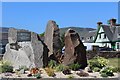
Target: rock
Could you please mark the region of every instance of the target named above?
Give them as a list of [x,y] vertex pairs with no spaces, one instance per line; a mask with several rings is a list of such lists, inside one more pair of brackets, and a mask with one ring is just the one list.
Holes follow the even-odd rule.
[[89,66],[87,66],[86,68],[85,66],[85,71],[91,73],[93,72],[92,69],[91,70]]
[[81,69],[86,67],[87,65],[86,50],[81,40],[80,39],[79,34],[78,36],[78,32],[77,34],[74,30],[70,29],[68,29],[66,33],[65,34],[65,50],[63,62],[64,65],[69,65],[75,63],[77,63],[81,65],[80,69],[81,67]]
[[9,72],[3,74],[6,76],[12,76],[12,73],[7,73]]
[[70,69],[66,69],[61,72],[65,75],[67,75],[71,74],[71,70]]
[[48,22],[45,33],[45,37],[44,41],[47,46],[49,50],[49,52],[48,56],[51,57],[53,58],[51,59],[55,59],[55,60],[59,58],[62,52],[61,42],[60,37],[59,28],[55,21],[50,20],[49,22],[48,20]]
[[29,30],[18,29],[10,28],[8,34],[9,34],[8,36],[8,40],[9,42],[6,46],[6,51],[3,57],[4,60],[10,61],[13,65],[14,68],[18,69],[20,65],[21,66],[26,66],[27,68],[38,67],[44,67],[48,64],[47,60],[48,62],[48,51],[47,47],[41,40],[38,35],[39,34],[37,34],[33,32],[27,31]]
[[86,77],[90,75],[88,73],[83,71],[84,70],[80,70],[77,74],[78,75],[81,77]]
[[25,70],[23,69],[22,69],[18,72],[21,74],[25,74]]
[[33,74],[28,74],[27,77],[31,77],[32,75]]

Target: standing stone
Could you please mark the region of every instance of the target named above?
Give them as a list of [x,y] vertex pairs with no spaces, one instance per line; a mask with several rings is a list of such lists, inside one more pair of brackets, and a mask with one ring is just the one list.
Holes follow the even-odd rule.
[[18,29],[10,28],[9,31],[8,39],[9,43],[6,46],[6,51],[3,57],[3,59],[11,62],[14,68],[19,68],[21,66],[25,66],[29,68],[36,67],[42,67],[46,66],[48,62],[47,63],[48,59],[48,50],[45,44],[40,40],[39,35],[33,32],[27,31],[29,30]]
[[77,33],[73,30],[72,29],[68,29],[65,35],[65,50],[63,62],[64,65],[69,65],[73,63],[79,63],[81,66],[81,68],[85,68],[87,65],[86,50],[82,42],[81,41],[79,36],[78,33]]
[[48,20],[48,22],[45,33],[45,37],[44,41],[47,46],[49,50],[49,52],[48,56],[51,57],[52,55],[52,58],[58,59],[58,57],[60,57],[62,49],[61,51],[62,48],[61,47],[60,35],[58,26],[55,21],[50,20],[49,22]]

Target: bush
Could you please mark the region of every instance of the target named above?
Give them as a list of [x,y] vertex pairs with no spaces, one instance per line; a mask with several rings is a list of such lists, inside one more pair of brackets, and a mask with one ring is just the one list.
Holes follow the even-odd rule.
[[75,77],[73,75],[69,75],[68,77],[69,79],[73,79]]
[[55,68],[57,66],[57,62],[53,60],[50,60],[48,64],[48,67],[53,68]]
[[89,65],[92,70],[95,68],[93,67],[97,67],[101,69],[106,66],[107,66],[108,62],[108,60],[102,57],[94,57],[93,59],[89,60]]
[[45,68],[45,70],[48,75],[49,76],[50,76],[54,77],[55,75],[54,70],[51,68]]
[[8,61],[1,61],[0,64],[0,72],[4,73],[7,72],[13,72],[13,65],[12,67]]
[[114,72],[120,72],[120,67],[113,67],[112,70]]
[[66,66],[62,65],[64,64],[60,64],[56,67],[56,71],[63,71],[64,70]]
[[94,67],[93,71],[95,72],[99,72],[100,70],[100,68],[96,67]]
[[35,74],[34,77],[37,77],[35,78],[40,79],[41,78],[41,74],[39,73]]
[[75,71],[78,70],[79,70],[80,66],[78,63],[73,64],[69,65],[69,68]]
[[109,76],[114,76],[113,72],[111,67],[103,67],[105,68],[101,69],[100,73],[102,77],[104,75],[102,74]]
[[103,77],[107,77],[109,76],[105,73],[101,73],[101,76]]

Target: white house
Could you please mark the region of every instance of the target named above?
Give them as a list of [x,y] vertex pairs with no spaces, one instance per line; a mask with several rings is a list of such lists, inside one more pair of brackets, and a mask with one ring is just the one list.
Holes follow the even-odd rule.
[[100,22],[98,22],[98,28],[97,33],[95,38],[94,43],[99,43],[99,46],[102,47],[106,47],[111,48],[115,50],[120,51],[120,24],[116,24],[116,19],[110,19],[109,22],[110,22],[109,25],[102,25],[102,23]]

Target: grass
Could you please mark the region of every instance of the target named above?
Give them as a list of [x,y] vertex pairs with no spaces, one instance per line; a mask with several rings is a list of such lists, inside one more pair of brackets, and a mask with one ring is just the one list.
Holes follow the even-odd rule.
[[108,62],[107,66],[111,66],[113,68],[113,72],[120,72],[120,58],[108,58],[108,60],[107,58]]
[[120,58],[108,58],[109,62],[108,64],[109,66],[118,67],[120,68]]

